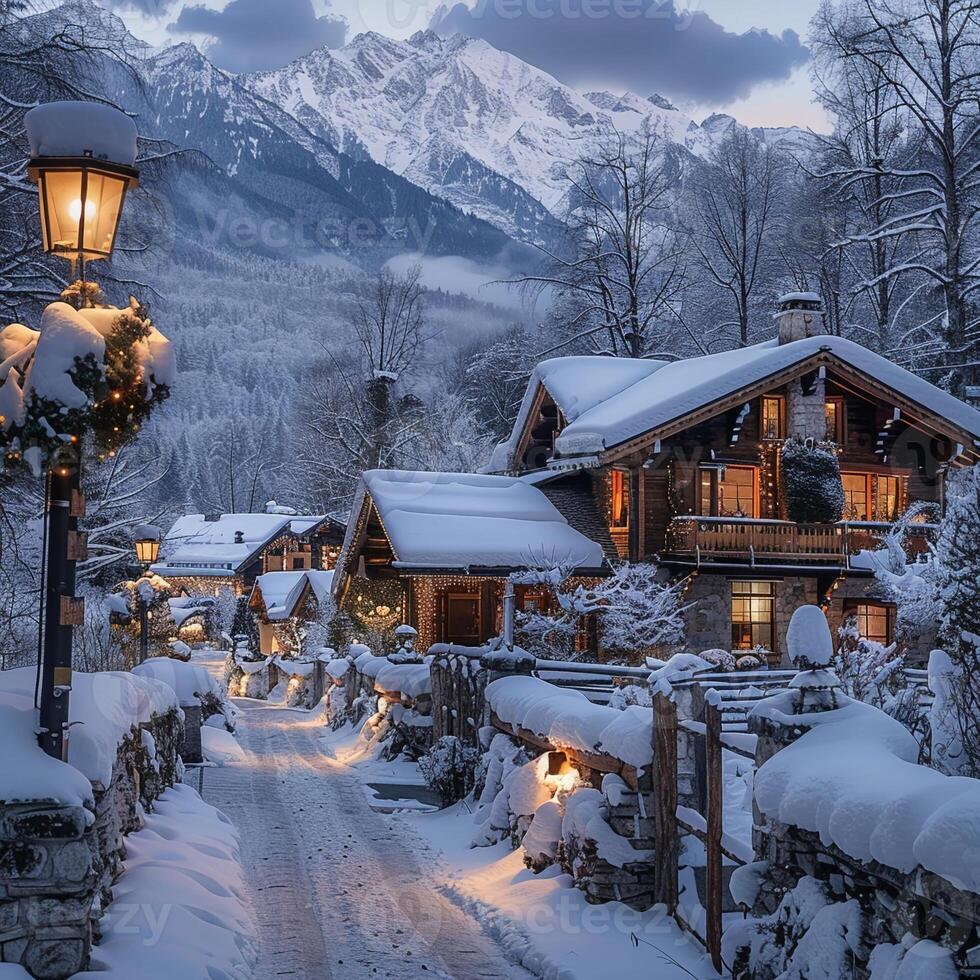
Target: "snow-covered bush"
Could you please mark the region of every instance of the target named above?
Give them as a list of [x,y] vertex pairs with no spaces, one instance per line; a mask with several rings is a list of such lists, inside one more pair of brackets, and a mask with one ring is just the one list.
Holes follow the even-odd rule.
[[783,445],[780,460],[782,479],[785,485],[787,506],[789,519],[796,523],[835,523],[844,517],[845,498],[836,448],[832,443],[817,443],[813,441],[790,438]]
[[478,755],[477,749],[465,745],[455,736],[442,736],[419,760],[419,767],[428,786],[439,794],[443,806],[449,806],[466,797],[473,787]]
[[609,701],[609,707],[621,710],[634,706],[652,707],[653,702],[651,692],[648,687],[633,683],[614,687]]
[[740,671],[754,671],[766,668],[768,664],[768,657],[760,653],[740,654],[735,661],[735,668]]
[[723,956],[725,962],[733,965],[733,975],[761,980],[842,980],[853,975],[855,954],[862,954],[863,923],[860,905],[856,900],[837,901],[827,885],[805,875],[785,896],[774,913],[762,919],[745,919],[730,927],[725,933]]
[[923,717],[915,687],[909,684],[905,671],[905,657],[894,644],[886,646],[861,636],[858,630],[856,618],[849,615],[839,628],[839,645],[834,664],[835,670],[845,692],[851,698],[871,704],[900,721],[914,733],[923,733]]
[[730,672],[735,670],[737,666],[736,658],[732,652],[719,648],[702,651],[699,655],[702,659],[715,666],[720,671]]
[[554,614],[534,613],[518,616],[521,647],[537,655],[568,660],[574,655],[575,642],[582,616],[595,616],[598,624],[599,641],[605,652],[620,660],[641,664],[652,651],[675,647],[682,643],[685,632],[684,614],[689,607],[682,604],[681,596],[685,583],[665,584],[659,580],[659,566],[654,563],[620,563],[615,564],[612,575],[591,587],[580,586],[565,591],[561,586],[573,570],[561,567],[524,573],[511,578],[517,584],[541,584],[553,589],[558,608]]

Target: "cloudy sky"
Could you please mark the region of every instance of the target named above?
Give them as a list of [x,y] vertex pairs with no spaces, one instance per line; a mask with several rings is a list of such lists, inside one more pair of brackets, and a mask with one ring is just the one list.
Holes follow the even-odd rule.
[[827,121],[812,102],[807,70],[806,29],[819,0],[544,0],[101,0],[124,18],[134,32],[150,41],[191,40],[200,45],[219,66],[238,71],[277,67],[321,44],[336,47],[365,29],[401,38],[436,23],[441,33],[461,32],[506,49],[579,89],[633,90],[645,96],[658,91],[700,119],[711,111],[727,111],[749,125],[798,124],[824,129]]

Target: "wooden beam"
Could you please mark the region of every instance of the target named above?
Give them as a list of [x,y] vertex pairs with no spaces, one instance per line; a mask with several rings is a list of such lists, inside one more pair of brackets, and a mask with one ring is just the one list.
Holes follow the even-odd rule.
[[669,914],[675,915],[678,903],[678,867],[680,850],[677,826],[677,708],[668,697],[658,693],[654,699],[654,765],[653,769],[655,810],[655,902],[666,906]]
[[723,815],[724,801],[723,793],[721,736],[722,716],[717,706],[707,703],[705,707],[705,758],[706,814],[707,830],[705,843],[706,849],[706,945],[714,967],[720,973],[722,969],[721,947],[722,943],[722,909],[723,905],[722,856]]

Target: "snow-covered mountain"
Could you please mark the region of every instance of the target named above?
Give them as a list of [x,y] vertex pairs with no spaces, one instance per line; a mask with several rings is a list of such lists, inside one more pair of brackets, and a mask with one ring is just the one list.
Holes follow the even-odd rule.
[[[704,155],[736,121],[728,116],[712,116],[701,126],[662,97],[600,92],[581,94],[542,71],[484,41],[455,36],[446,39],[426,30],[403,42],[374,33],[360,34],[342,50],[317,49],[282,69],[243,76],[242,83],[293,115],[307,128],[350,154],[362,153],[427,190],[521,238],[533,238],[541,221],[560,213],[566,190],[565,175],[569,162],[587,153],[612,126],[623,133],[637,130],[645,121],[695,155]],[[776,142],[806,138],[800,130],[758,131],[761,138]]]

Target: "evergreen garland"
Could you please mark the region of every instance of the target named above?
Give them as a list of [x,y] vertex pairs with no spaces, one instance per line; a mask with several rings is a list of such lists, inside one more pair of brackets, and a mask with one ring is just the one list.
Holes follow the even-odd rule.
[[796,523],[836,523],[842,519],[845,503],[838,456],[834,444],[825,442],[818,443],[811,439],[790,438],[783,444],[781,456],[781,472],[789,519]]

